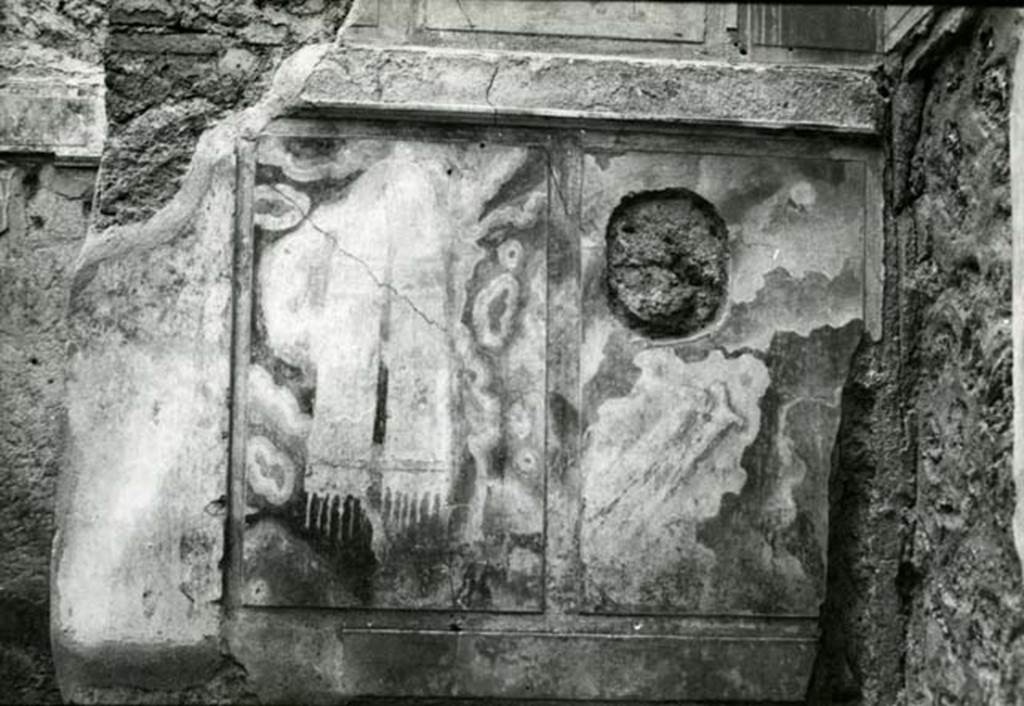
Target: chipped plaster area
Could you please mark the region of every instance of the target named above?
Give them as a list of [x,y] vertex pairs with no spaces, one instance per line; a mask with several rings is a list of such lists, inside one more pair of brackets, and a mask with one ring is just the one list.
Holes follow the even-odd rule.
[[89,647],[109,640],[192,646],[215,634],[219,624],[221,588],[220,562],[223,550],[228,386],[230,353],[232,184],[217,184],[195,217],[194,227],[209,238],[192,238],[163,249],[102,264],[86,290],[71,298],[71,349],[67,366],[68,408],[67,464],[58,499],[54,581],[55,639],[61,646]]

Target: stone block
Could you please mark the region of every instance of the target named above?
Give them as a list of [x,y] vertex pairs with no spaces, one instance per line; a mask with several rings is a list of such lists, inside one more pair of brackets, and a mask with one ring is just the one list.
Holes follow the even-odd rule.
[[0,152],[53,154],[61,163],[98,163],[106,133],[106,118],[102,69],[98,66],[70,58],[53,50],[45,50],[29,45],[16,44],[0,49]]

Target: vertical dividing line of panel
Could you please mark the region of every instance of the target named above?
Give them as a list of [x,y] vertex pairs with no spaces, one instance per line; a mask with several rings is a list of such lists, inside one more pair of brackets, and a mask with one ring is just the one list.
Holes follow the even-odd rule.
[[579,207],[581,152],[576,132],[560,135],[550,144],[548,268],[547,343],[547,391],[545,525],[545,611],[549,619],[578,612],[580,595],[579,522],[582,491],[579,472],[579,395],[580,297],[580,238]]
[[253,203],[256,143],[251,140],[240,140],[236,149],[236,185],[232,296],[233,317],[230,404],[230,430],[228,456],[228,506],[225,543],[226,559],[223,570],[225,607],[230,611],[242,604],[245,489],[246,384],[249,366],[252,319],[253,254]]

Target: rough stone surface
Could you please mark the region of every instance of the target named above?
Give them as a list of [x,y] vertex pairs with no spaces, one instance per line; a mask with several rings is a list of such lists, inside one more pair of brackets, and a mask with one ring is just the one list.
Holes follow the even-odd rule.
[[551,122],[580,119],[699,125],[741,125],[771,129],[799,129],[869,134],[878,132],[882,103],[870,72],[842,67],[806,66],[761,66],[566,55],[409,47],[344,46],[334,49],[316,69],[303,96],[308,108],[324,111],[385,110],[423,118],[437,115],[504,116],[506,120]]
[[347,14],[352,1],[322,2],[315,0],[281,3],[184,0],[110,0],[110,34],[104,50],[108,92],[109,128],[95,228],[142,221],[157,212],[178,191],[201,133],[228,114],[253,105],[266,92],[277,65],[299,47],[332,40]]
[[107,21],[108,0],[6,0],[0,8],[0,46],[23,43],[35,45],[57,51],[69,57],[97,65],[101,63],[102,49]]
[[905,190],[894,206],[899,237],[906,245],[908,316],[915,320],[918,338],[911,358],[918,373],[913,411],[917,430],[913,532],[903,587],[908,606],[906,697],[909,702],[1014,703],[1024,687],[1024,596],[1010,529],[1015,496],[1011,471],[1012,427],[1010,307],[1011,249],[1008,126],[1009,94],[1019,13],[1007,10],[988,12],[964,22],[957,41],[914,79],[923,83],[920,104],[905,107],[920,111],[919,133],[898,136],[899,141],[914,139]]
[[725,295],[728,277],[728,250],[726,225],[710,204],[687,190],[634,194],[626,197],[613,213],[608,225],[607,240],[609,292],[614,302],[620,305],[628,321],[651,333],[685,335],[694,333],[710,323],[719,310]]
[[830,589],[823,664],[828,665],[828,687],[814,698],[855,703],[1019,703],[1024,673],[1023,612],[1020,572],[1011,531],[1014,502],[1010,387],[1010,196],[1008,134],[1009,93],[1019,15],[1013,10],[967,11],[950,8],[904,46],[887,67],[887,87],[893,92],[889,137],[887,260],[890,264],[884,346],[861,354],[858,372],[844,394],[844,421],[834,485]]
[[63,367],[67,333],[65,307],[73,261],[87,229],[96,170],[56,167],[53,159],[37,156],[44,152],[95,163],[101,151],[104,128],[101,53],[106,26],[105,5],[102,1],[11,0],[0,3],[0,164],[0,462],[0,537],[0,702],[59,702],[49,639],[49,560],[54,521],[54,506],[65,416]]
[[48,161],[9,157],[0,162],[0,370],[0,508],[0,624],[0,702],[59,702],[49,650],[49,559],[54,520],[53,514],[65,414],[63,365],[67,333],[65,306],[72,265],[85,233],[91,204],[95,170],[56,168]]

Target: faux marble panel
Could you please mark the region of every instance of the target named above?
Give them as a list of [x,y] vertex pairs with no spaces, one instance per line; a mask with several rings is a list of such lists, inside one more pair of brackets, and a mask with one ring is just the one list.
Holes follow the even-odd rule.
[[260,143],[254,199],[255,247],[252,344],[247,393],[245,564],[244,600],[251,604],[530,611],[541,609],[543,596],[545,361],[546,345],[548,162],[544,148],[483,143],[368,138],[266,138]]
[[[830,458],[839,422],[841,390],[863,327],[864,216],[865,168],[860,162],[630,151],[591,153],[584,158],[581,261],[583,326],[581,360],[583,516],[580,540],[587,610],[609,612],[816,614],[824,591]],[[726,302],[705,329],[684,337],[655,337],[632,326],[611,307],[606,264],[608,224],[615,208],[632,194],[682,189],[710,202],[727,225],[729,258]]]

